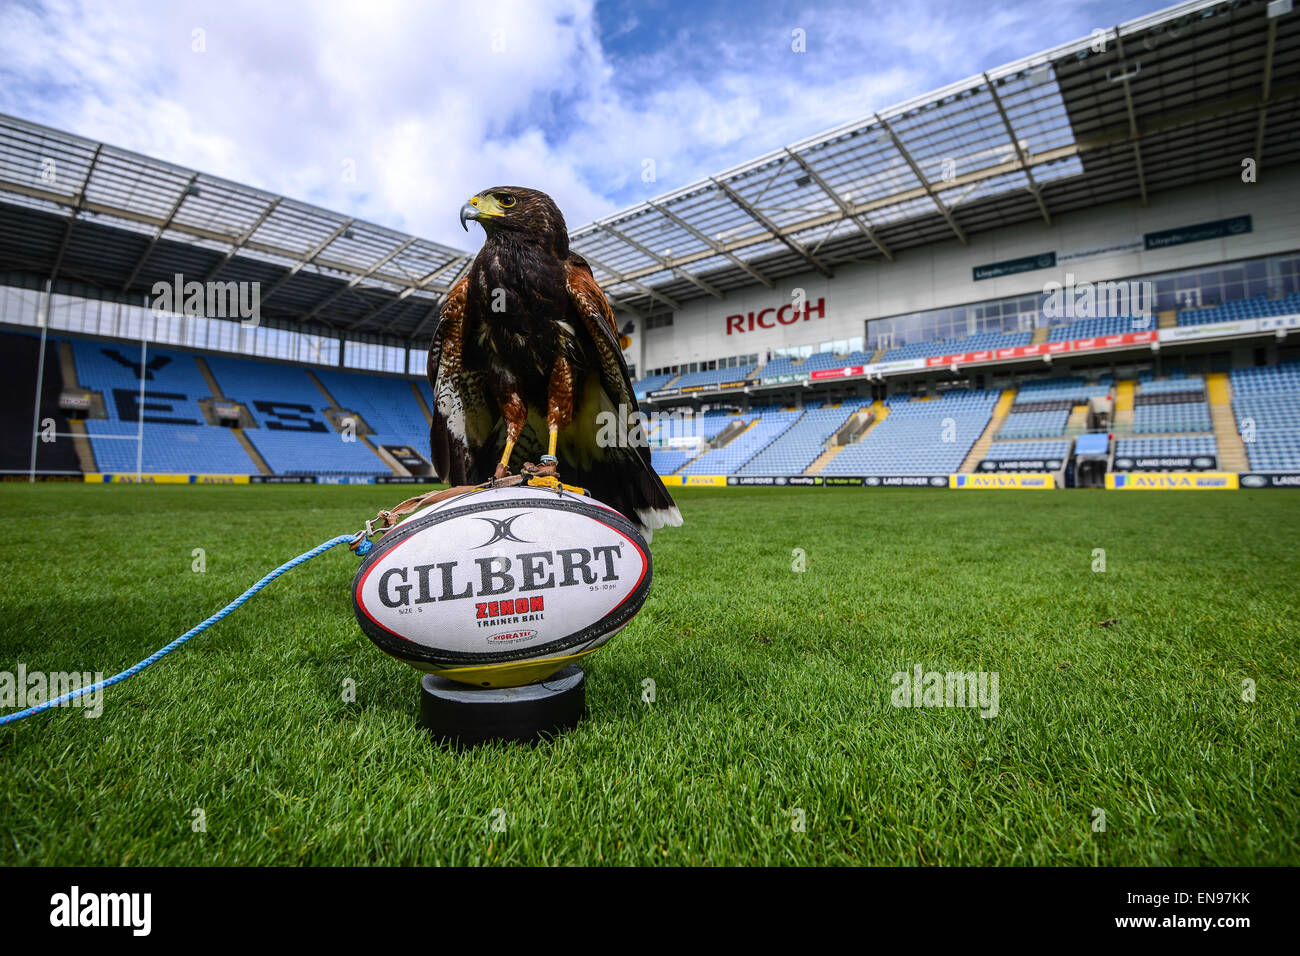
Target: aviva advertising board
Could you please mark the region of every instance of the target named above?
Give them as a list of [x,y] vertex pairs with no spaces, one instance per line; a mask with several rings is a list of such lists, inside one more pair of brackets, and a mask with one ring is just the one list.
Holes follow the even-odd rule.
[[1110,473],[1105,476],[1106,488],[1121,490],[1234,490],[1239,488],[1238,474],[1228,472],[1170,472],[1166,473]]
[[1053,489],[1055,485],[1054,476],[1046,473],[1000,474],[975,473],[950,475],[949,487],[956,489]]

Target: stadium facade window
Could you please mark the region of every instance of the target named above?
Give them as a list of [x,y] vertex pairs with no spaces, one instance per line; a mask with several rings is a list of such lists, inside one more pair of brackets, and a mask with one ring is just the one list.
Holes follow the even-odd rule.
[[[1029,331],[1041,325],[1062,325],[1073,320],[1067,317],[1045,315],[1047,294],[1028,295],[867,320],[865,326],[867,351],[949,340],[960,340],[975,334],[998,334]],[[1155,311],[1206,308],[1234,300],[1259,296],[1275,298],[1300,290],[1300,257],[1294,252],[1285,254],[1142,276],[1097,277],[1096,281],[1138,281],[1151,283]]]
[[404,348],[380,343],[354,340],[350,339],[346,341],[343,353],[343,367],[372,371],[377,371],[401,374],[405,373],[406,353]]
[[10,325],[35,326],[39,323],[39,309],[41,293],[34,289],[5,286],[0,288],[0,321]]

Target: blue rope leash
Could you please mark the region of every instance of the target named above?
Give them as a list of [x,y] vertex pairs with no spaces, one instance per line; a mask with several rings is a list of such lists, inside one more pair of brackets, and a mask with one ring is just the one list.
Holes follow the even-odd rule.
[[[6,725],[68,702],[86,694],[101,690],[133,676],[181,646],[237,609],[271,582],[288,571],[340,544],[357,541],[360,536],[355,534],[338,536],[298,556],[267,574],[232,602],[204,621],[155,653],[126,670],[93,685],[77,689],[59,697],[11,714],[0,716],[0,726]],[[360,556],[370,550],[371,542],[363,539],[355,551]]]

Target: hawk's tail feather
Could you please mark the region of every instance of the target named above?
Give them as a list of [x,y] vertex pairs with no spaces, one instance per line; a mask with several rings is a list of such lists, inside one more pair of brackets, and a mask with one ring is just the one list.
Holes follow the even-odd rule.
[[666,526],[680,527],[683,523],[681,513],[656,472],[648,464],[635,471],[635,476],[631,484],[630,508],[619,508],[630,518],[634,517],[639,530],[649,543],[653,539],[653,531]]
[[567,471],[563,458],[560,464],[562,478],[586,487],[593,497],[618,511],[636,526],[648,543],[652,540],[654,530],[667,526],[679,526],[683,523],[681,513],[658,475],[650,465],[635,452],[622,452],[618,466],[610,467],[612,462],[607,460],[604,467],[595,468],[580,477]]
[[683,522],[679,509],[674,505],[669,508],[636,509],[638,528],[648,543],[652,542],[654,530],[665,526],[680,527]]

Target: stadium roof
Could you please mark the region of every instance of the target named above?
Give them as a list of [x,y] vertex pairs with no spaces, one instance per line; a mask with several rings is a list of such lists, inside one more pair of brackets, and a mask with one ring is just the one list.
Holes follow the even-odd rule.
[[770,153],[573,231],[573,246],[592,263],[603,286],[626,307],[641,310],[675,309],[687,300],[813,271],[829,276],[839,263],[891,260],[901,249],[951,239],[964,243],[975,232],[1117,201],[1239,173],[1243,158],[1253,157],[1262,169],[1300,159],[1300,14],[1273,15],[1264,0],[1184,3],[985,73]]
[[[830,276],[841,263],[891,260],[901,250],[1021,222],[1044,221],[1068,211],[1231,175],[1251,156],[1260,168],[1300,160],[1300,14],[1279,14],[1287,0],[1196,0],[1077,40],[857,120],[576,229],[571,239],[618,307],[636,314],[679,308],[684,301],[814,271]],[[317,207],[17,119],[0,115],[0,267],[142,295],[176,273],[224,281],[261,281],[263,316],[284,321],[318,323],[335,331],[416,339],[428,334],[441,298],[470,263],[468,253]]]
[[0,114],[0,267],[33,272],[44,277],[78,279],[125,294],[147,294],[158,280],[172,281],[173,274],[218,281],[260,281],[262,314],[298,322],[314,321],[337,330],[409,333],[425,323],[471,258],[466,252],[274,194]]

